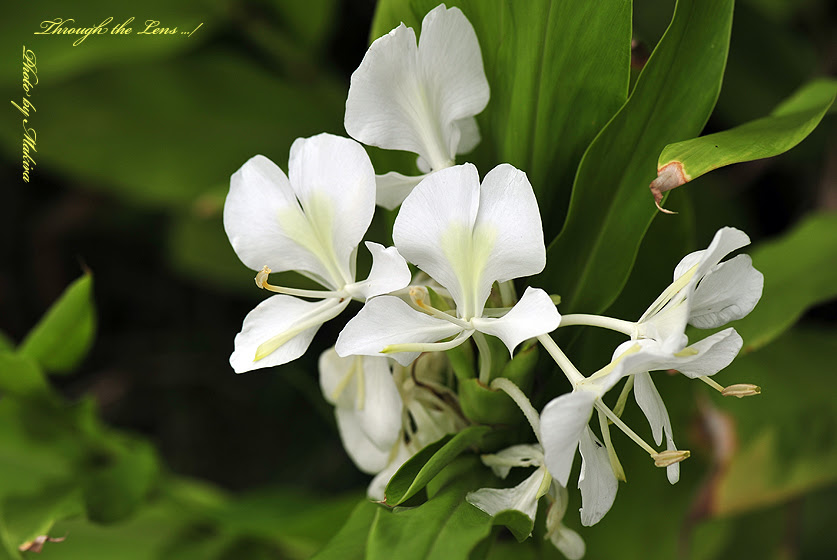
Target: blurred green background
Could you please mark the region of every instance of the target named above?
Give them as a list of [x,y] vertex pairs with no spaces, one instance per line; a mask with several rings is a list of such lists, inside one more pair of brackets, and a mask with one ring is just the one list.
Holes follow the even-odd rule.
[[[65,434],[56,427],[98,416],[121,435],[96,427],[91,440],[106,441],[108,474],[120,493],[123,479],[147,479],[117,513],[99,511],[99,525],[80,518],[59,522],[48,534],[68,537],[64,543],[46,543],[45,558],[296,558],[311,555],[333,534],[363,494],[367,479],[354,468],[340,446],[330,408],[320,397],[315,362],[342,328],[341,319],[324,326],[305,358],[285,367],[235,376],[227,361],[244,315],[264,298],[227,243],[220,217],[230,175],[253,154],[262,153],[284,168],[292,140],[324,131],[345,135],[341,122],[349,77],[365,53],[375,6],[373,0],[201,0],[112,4],[98,0],[71,6],[55,1],[20,4],[0,22],[0,98],[20,102],[22,44],[37,54],[38,81],[30,99],[37,109],[28,122],[37,132],[36,164],[28,184],[21,181],[21,115],[10,103],[2,115],[3,202],[0,206],[0,329],[9,347],[21,342],[60,293],[88,268],[92,273],[97,326],[94,345],[72,373],[57,372],[49,380],[67,403],[95,403],[95,411],[28,405],[0,412],[0,496],[6,524],[29,517],[61,518],[54,498],[101,466],[88,455],[76,457],[75,431]],[[608,517],[583,533],[591,558],[664,558],[675,552],[685,558],[837,558],[830,530],[837,519],[837,440],[835,303],[810,308],[797,327],[766,348],[740,358],[724,382],[758,382],[765,391],[759,399],[724,403],[699,387],[662,379],[657,383],[670,409],[680,445],[694,451],[674,488],[625,443],[620,447],[629,477]],[[654,277],[635,274],[609,314],[635,318],[667,283],[669,272],[684,253],[706,245],[717,228],[730,224],[747,232],[756,244],[788,232],[809,213],[837,209],[837,129],[833,110],[801,145],[781,157],[723,168],[673,192],[666,205],[682,214],[656,218],[635,269],[655,271]],[[766,114],[807,79],[837,72],[837,6],[830,0],[740,0],[735,9],[731,47],[722,92],[705,132],[723,130]],[[148,18],[183,31],[204,24],[191,36],[91,36],[75,47],[76,36],[32,35],[44,19],[71,18],[85,28],[111,16],[119,23],[133,16],[135,33]],[[636,64],[653,48],[670,20],[673,0],[635,0]],[[141,476],[119,464],[123,455],[148,457]],[[592,337],[576,353],[595,352],[612,340]],[[374,160],[398,167],[409,159],[375,153]],[[644,419],[629,406],[628,423],[643,427]],[[501,535],[498,557],[511,549],[508,535]],[[737,438],[737,451],[723,451],[729,437]],[[551,554],[537,543],[531,557]],[[567,524],[578,525],[571,503]],[[837,254],[820,266],[837,267]],[[123,449],[113,438],[135,441]],[[95,500],[85,493],[88,515]]]

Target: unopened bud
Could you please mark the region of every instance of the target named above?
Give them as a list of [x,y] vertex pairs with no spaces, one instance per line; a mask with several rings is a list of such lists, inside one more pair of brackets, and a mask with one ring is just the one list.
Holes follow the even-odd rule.
[[258,272],[255,278],[255,282],[258,287],[262,289],[266,289],[266,287],[269,275],[272,272],[270,268],[265,265],[262,270]]
[[686,450],[668,450],[652,455],[656,467],[666,467],[684,460],[690,456],[690,451]]
[[427,289],[423,286],[414,286],[410,287],[409,294],[412,302],[417,306],[421,308],[425,308],[429,307],[428,298],[429,300],[429,293]]
[[725,388],[720,392],[724,396],[734,396],[740,398],[761,394],[761,387],[751,384],[734,384]]

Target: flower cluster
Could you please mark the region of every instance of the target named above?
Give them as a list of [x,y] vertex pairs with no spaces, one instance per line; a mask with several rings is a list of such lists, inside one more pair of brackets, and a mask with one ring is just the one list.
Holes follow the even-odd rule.
[[[576,450],[580,452],[581,521],[584,526],[597,523],[612,506],[623,472],[609,435],[610,423],[621,429],[665,469],[672,485],[679,479],[679,464],[690,452],[676,448],[668,412],[649,372],[672,369],[735,397],[759,392],[751,385],[720,386],[710,378],[733,360],[743,343],[732,327],[690,345],[686,325],[712,330],[749,313],[761,296],[762,278],[745,254],[723,262],[725,256],[750,242],[745,234],[733,228],[720,229],[707,249],[687,255],[675,269],[673,282],[636,322],[594,315],[560,315],[548,292],[529,286],[518,300],[512,281],[540,273],[547,263],[539,206],[525,172],[503,162],[481,177],[473,164],[454,165],[456,156],[475,148],[480,138],[475,116],[488,105],[489,91],[476,34],[461,10],[440,5],[424,17],[420,40],[403,24],[372,44],[352,79],[346,104],[345,129],[354,140],[325,134],[297,140],[291,148],[287,175],[266,157],[255,156],[233,175],[224,210],[224,227],[239,258],[256,272],[256,285],[275,293],[246,316],[229,362],[237,373],[283,364],[302,356],[322,324],[345,311],[353,299],[364,304],[318,361],[323,395],[333,405],[343,446],[359,469],[375,476],[368,492],[371,498],[383,501],[386,484],[399,467],[424,446],[467,426],[446,350],[473,343],[478,353],[481,386],[506,393],[528,418],[534,438],[482,456],[482,462],[504,480],[513,466],[536,469],[516,487],[482,488],[468,494],[467,501],[492,516],[511,509],[522,513],[534,522],[539,499],[545,495],[551,504],[546,521],[548,538],[570,559],[584,555],[584,541],[561,523],[567,504],[567,488]],[[539,415],[517,385],[494,372],[489,336],[500,340],[511,354],[525,340],[537,339],[572,385],[572,392],[553,398]],[[589,375],[581,374],[549,334],[559,327],[589,325],[618,331],[630,338],[614,350],[608,365]],[[392,230],[393,248],[366,241],[373,263],[365,280],[356,280],[356,252],[372,221],[376,204],[392,210],[400,205]],[[423,175],[411,177],[392,172],[377,176],[364,149],[356,140],[369,146],[414,152]],[[659,452],[620,420],[621,411],[631,391],[648,422],[657,447],[665,437],[665,450]],[[291,288],[268,283],[271,272],[295,271],[320,285],[322,289]],[[615,411],[604,404],[603,397],[625,379]],[[596,410],[598,435],[589,424]],[[409,263],[420,271],[411,277]]]

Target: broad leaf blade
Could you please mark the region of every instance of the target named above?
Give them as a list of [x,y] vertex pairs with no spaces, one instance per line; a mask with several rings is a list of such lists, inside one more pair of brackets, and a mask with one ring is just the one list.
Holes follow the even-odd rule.
[[764,289],[762,298],[751,313],[743,319],[735,323],[735,327],[744,339],[746,351],[752,351],[766,345],[793,325],[806,309],[818,303],[837,297],[837,269],[834,265],[837,252],[837,212],[810,215],[788,234],[779,239],[761,244],[751,252],[754,267],[764,275]]
[[450,438],[444,438],[424,448],[405,463],[391,479],[385,491],[386,501],[389,505],[399,505],[417,493],[445,467],[471,446],[477,445],[485,434],[492,430],[487,426],[470,426]]
[[83,358],[92,344],[95,330],[95,314],[92,298],[92,274],[85,274],[69,286],[58,300],[26,337],[19,347],[20,355],[36,360],[45,370],[55,373],[65,373],[71,371]]
[[837,93],[837,80],[821,79],[807,84],[782,103],[768,116],[725,131],[668,145],[661,153],[658,163],[658,179],[651,184],[652,191],[659,200],[664,192],[681,185],[717,168],[732,164],[776,156],[789,150],[803,140],[818,124],[833,102]]
[[549,247],[547,261],[551,265],[542,275],[541,284],[551,292],[562,295],[562,308],[566,311],[600,312],[615,300],[627,280],[641,241],[656,211],[647,196],[647,186],[653,178],[659,153],[666,144],[696,135],[707,120],[719,93],[728,47],[732,15],[732,0],[679,0],[671,24],[643,70],[628,101],[591,144],[583,158],[576,177],[567,220],[559,236]]

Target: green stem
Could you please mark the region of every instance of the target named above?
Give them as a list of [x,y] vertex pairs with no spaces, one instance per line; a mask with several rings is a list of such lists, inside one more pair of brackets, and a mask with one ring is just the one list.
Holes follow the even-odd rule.
[[474,331],[473,338],[479,351],[480,361],[479,382],[488,387],[490,382],[491,366],[492,365],[490,348],[484,334],[478,331]]

